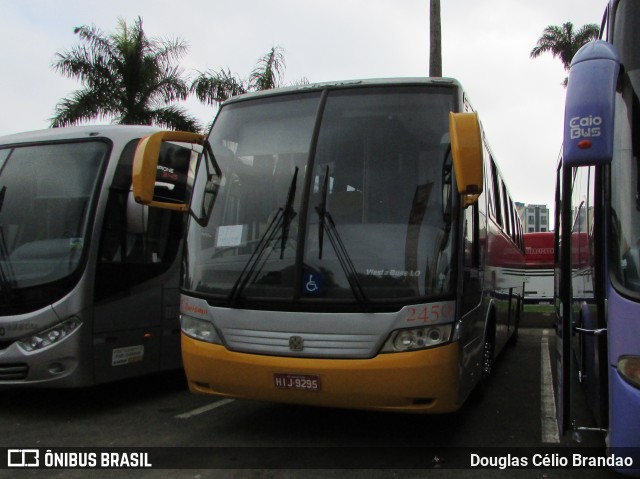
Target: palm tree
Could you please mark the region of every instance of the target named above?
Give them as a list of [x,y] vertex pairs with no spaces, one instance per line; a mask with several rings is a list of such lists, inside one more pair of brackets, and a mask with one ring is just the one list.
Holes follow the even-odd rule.
[[232,96],[246,93],[248,86],[246,81],[242,80],[236,75],[232,75],[229,69],[221,69],[218,71],[207,70],[206,72],[199,72],[191,85],[191,90],[199,100],[209,105],[221,103]]
[[284,50],[280,47],[272,47],[271,50],[260,58],[257,65],[251,73],[249,79],[250,90],[254,91],[258,91],[276,88],[281,85],[286,67],[284,57]]
[[[242,79],[235,75],[231,74],[230,70],[221,69],[217,71],[211,70],[204,72],[199,72],[191,85],[191,90],[201,102],[211,105],[218,105],[232,96],[249,92],[271,89],[282,85],[285,67],[284,52],[282,47],[276,46],[260,58],[256,66],[247,79]],[[309,83],[305,78],[300,83]]]
[[430,46],[429,69],[429,77],[442,77],[442,64],[441,41],[441,25],[440,4],[440,0],[430,0]]
[[[569,71],[572,60],[575,54],[582,46],[590,41],[598,38],[599,34],[599,26],[596,24],[587,24],[581,27],[574,34],[574,25],[570,22],[566,22],[560,27],[553,25],[546,27],[543,32],[542,36],[538,39],[536,47],[533,48],[530,54],[530,58],[536,58],[543,53],[547,52],[551,53],[554,58],[559,57],[564,67],[565,71]],[[565,78],[564,85],[566,86],[568,78]]]
[[188,83],[176,62],[187,52],[188,47],[181,39],[161,40],[146,37],[142,27],[142,20],[139,16],[131,27],[122,19],[118,19],[118,28],[115,33],[107,35],[94,26],[81,26],[74,29],[84,44],[57,53],[52,68],[65,76],[78,79],[84,86],[57,104],[50,126],[55,127],[81,123],[97,118],[110,118],[114,123],[127,124],[153,124],[168,128],[191,131],[198,131],[200,127],[197,120],[173,102],[186,99],[190,93]]

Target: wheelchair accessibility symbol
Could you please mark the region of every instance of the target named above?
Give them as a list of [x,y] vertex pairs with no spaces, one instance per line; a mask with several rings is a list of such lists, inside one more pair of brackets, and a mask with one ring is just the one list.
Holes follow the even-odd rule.
[[323,286],[323,279],[321,274],[317,273],[304,273],[303,280],[303,292],[305,295],[316,296],[322,294]]

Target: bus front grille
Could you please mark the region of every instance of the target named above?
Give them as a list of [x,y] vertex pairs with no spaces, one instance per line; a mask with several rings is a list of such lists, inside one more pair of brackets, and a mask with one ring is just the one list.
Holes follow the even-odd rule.
[[11,381],[22,380],[26,379],[29,370],[28,365],[24,363],[2,364],[0,362],[0,381]]
[[374,356],[379,347],[379,336],[374,334],[344,334],[328,333],[320,334],[253,330],[228,328],[223,330],[227,346],[233,351],[249,353],[286,356],[328,358],[369,358]]

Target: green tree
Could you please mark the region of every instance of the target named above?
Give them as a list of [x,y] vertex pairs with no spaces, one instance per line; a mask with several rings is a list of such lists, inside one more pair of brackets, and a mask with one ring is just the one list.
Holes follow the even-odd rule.
[[76,27],[73,32],[79,36],[82,44],[57,53],[52,68],[67,77],[79,80],[83,86],[57,104],[51,126],[55,127],[76,124],[98,118],[110,118],[114,123],[127,124],[152,124],[167,128],[190,131],[198,131],[200,127],[197,120],[174,102],[186,99],[190,94],[188,82],[183,75],[183,71],[177,63],[188,50],[186,43],[180,39],[164,40],[146,37],[142,25],[142,20],[139,16],[133,25],[129,25],[122,19],[118,19],[118,27],[115,33],[107,35],[93,25]]
[[[243,79],[231,73],[229,69],[210,70],[199,72],[191,85],[191,90],[201,102],[211,105],[218,105],[230,97],[252,91],[258,91],[276,88],[282,85],[285,68],[284,51],[282,47],[276,46],[260,58],[256,66],[247,79]],[[309,83],[304,78],[300,83]]]
[[[565,22],[561,27],[553,25],[547,26],[538,40],[536,45],[532,50],[530,54],[530,58],[536,58],[545,53],[551,53],[554,58],[559,58],[564,66],[565,71],[569,71],[572,59],[578,50],[589,41],[597,39],[599,35],[599,26],[596,24],[587,24],[574,31],[574,25],[570,22]],[[568,80],[566,77],[563,84],[566,86]]]

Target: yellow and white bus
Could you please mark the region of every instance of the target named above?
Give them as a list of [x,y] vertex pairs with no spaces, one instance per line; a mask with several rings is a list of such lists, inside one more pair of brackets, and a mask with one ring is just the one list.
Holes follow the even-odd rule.
[[[455,411],[490,371],[494,359],[509,340],[515,340],[524,297],[524,250],[522,230],[513,202],[487,145],[479,122],[461,86],[453,79],[414,79],[368,80],[291,87],[238,96],[223,104],[207,137],[166,131],[141,140],[134,163],[134,194],[140,203],[189,211],[181,286],[181,320],[183,361],[191,391],[218,396],[335,407],[432,413]],[[203,153],[187,173],[185,202],[164,201],[157,183],[157,156],[163,141],[197,144]]]

